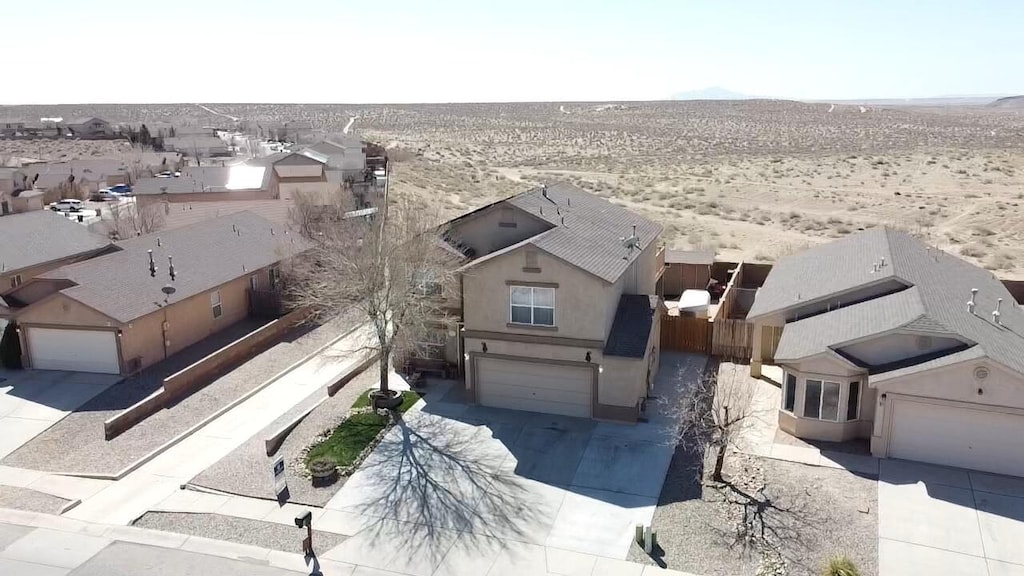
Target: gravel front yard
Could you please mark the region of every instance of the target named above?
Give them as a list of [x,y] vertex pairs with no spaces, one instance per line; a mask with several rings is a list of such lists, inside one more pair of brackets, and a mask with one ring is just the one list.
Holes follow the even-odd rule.
[[342,319],[309,331],[301,329],[291,336],[179,402],[151,416],[112,440],[104,440],[103,422],[157,389],[163,378],[254,329],[258,324],[249,323],[226,330],[196,345],[204,350],[191,348],[167,361],[177,366],[169,370],[148,370],[137,378],[127,379],[111,387],[5,458],[2,464],[44,471],[113,474],[152,451],[343,333],[348,324]]
[[[737,526],[745,516],[743,502],[751,503],[745,509],[756,535],[762,535],[779,550],[786,564],[786,575],[816,576],[829,558],[838,554],[848,555],[864,575],[877,574],[877,488],[875,479],[859,476],[847,471],[734,454],[726,459],[726,477],[732,479],[738,491],[695,481],[694,470],[698,464],[682,450],[676,450],[652,523],[663,552],[654,560],[635,545],[630,554],[631,560],[709,576],[756,574],[761,556],[756,550],[744,551],[742,545],[736,544]],[[764,485],[763,494],[756,490]]]
[[0,486],[0,508],[7,508],[35,512],[39,512],[56,515],[69,500],[30,489],[7,486]]
[[254,436],[241,446],[193,479],[190,484],[233,494],[266,499],[276,499],[270,479],[270,471],[274,458],[283,453],[287,464],[286,471],[290,502],[322,507],[344,485],[345,476],[329,486],[313,487],[311,480],[298,474],[294,464],[303,449],[307,447],[314,437],[338,424],[348,413],[351,406],[360,393],[377,384],[379,371],[374,365],[350,381],[334,396],[329,398],[303,419],[288,435],[274,456],[267,457],[264,440],[325,396],[319,393],[307,399]]
[[[132,525],[139,527],[209,538],[294,553],[302,553],[301,542],[306,533],[305,529],[300,530],[294,526],[214,514],[147,512]],[[342,543],[346,538],[341,535],[314,530],[313,536],[314,550],[324,552]]]

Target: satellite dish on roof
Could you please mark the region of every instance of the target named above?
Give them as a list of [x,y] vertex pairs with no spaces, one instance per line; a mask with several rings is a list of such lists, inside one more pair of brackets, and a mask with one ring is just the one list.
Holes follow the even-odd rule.
[[169,298],[169,296],[176,292],[176,288],[169,284],[168,284],[161,288],[161,290],[165,295],[165,303]]

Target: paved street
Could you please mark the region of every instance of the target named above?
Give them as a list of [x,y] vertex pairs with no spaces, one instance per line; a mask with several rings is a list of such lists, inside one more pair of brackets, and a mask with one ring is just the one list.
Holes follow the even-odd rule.
[[0,459],[6,456],[63,418],[69,413],[122,378],[116,375],[40,370],[0,370],[0,446]]
[[1024,576],[1024,483],[1024,479],[897,460],[881,460],[879,484],[879,576],[900,576],[906,574],[928,574],[934,576],[985,574],[992,576]]

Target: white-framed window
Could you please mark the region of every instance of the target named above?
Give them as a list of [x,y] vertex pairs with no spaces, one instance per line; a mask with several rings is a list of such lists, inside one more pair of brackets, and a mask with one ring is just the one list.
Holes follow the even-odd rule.
[[555,321],[554,312],[554,288],[521,286],[510,286],[510,323],[539,326],[554,326]]
[[11,277],[10,282],[10,287],[15,288],[19,287],[23,281],[22,276],[19,274]]
[[803,417],[831,421],[839,421],[839,404],[841,385],[837,382],[825,381],[818,379],[807,379],[805,383],[805,389]]
[[271,288],[276,289],[279,285],[281,276],[280,269],[276,266],[269,268],[269,279]]
[[259,285],[258,280],[258,276],[254,275],[250,277],[250,287],[251,291],[257,291]]
[[221,296],[219,290],[217,290],[211,293],[211,306],[214,319],[218,318],[222,315],[222,311]]

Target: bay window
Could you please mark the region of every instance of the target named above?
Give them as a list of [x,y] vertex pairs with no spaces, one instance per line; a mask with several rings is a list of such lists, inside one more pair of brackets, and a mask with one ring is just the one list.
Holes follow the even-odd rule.
[[803,418],[834,422],[854,421],[860,419],[861,381],[855,380],[847,381],[842,378],[829,379],[825,377],[815,376],[804,377],[803,375],[786,371],[782,388],[782,410]]

